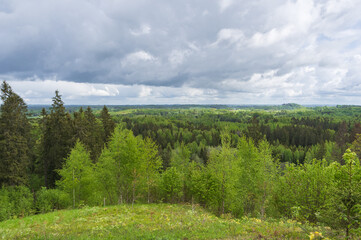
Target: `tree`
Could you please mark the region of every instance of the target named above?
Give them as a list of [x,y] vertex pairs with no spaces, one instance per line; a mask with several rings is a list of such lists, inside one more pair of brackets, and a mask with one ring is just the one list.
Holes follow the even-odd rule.
[[239,170],[236,159],[236,152],[231,148],[230,137],[229,133],[223,132],[221,135],[221,139],[222,145],[220,149],[212,149],[210,153],[209,162],[207,166],[208,170],[214,178],[218,180],[220,184],[214,184],[219,187],[215,193],[215,198],[218,199],[217,205],[217,209],[219,214],[223,214],[227,211],[230,211],[236,208],[237,201],[235,199],[237,195],[235,183],[236,183],[237,174]]
[[[119,127],[116,127],[113,135],[110,140],[107,147],[103,151],[98,161],[96,169],[98,181],[104,193],[108,198],[111,203],[134,203],[138,198],[138,196],[150,195],[150,189],[156,178],[157,171],[160,167],[160,161],[157,157],[157,151],[154,143],[145,141],[140,137],[135,137],[132,131]],[[146,186],[146,191],[144,191],[144,186]]]
[[360,159],[361,157],[361,134],[356,134],[355,139],[352,143],[351,148],[351,150],[355,152]]
[[55,92],[55,97],[53,97],[53,102],[50,114],[44,115],[42,120],[41,118],[42,130],[43,130],[41,143],[42,147],[42,151],[41,156],[44,167],[44,181],[46,187],[55,187],[55,182],[60,179],[57,170],[61,169],[64,161],[74,143],[73,134],[72,122],[69,112],[68,114],[65,110],[64,104],[58,91]]
[[111,136],[114,131],[115,125],[115,124],[110,115],[107,106],[106,108],[105,104],[101,112],[101,121],[103,125],[104,131],[104,135],[103,142],[106,143],[107,143]]
[[144,174],[143,176],[146,187],[147,197],[147,202],[150,203],[151,201],[151,194],[152,190],[156,187],[160,177],[160,170],[162,166],[162,161],[158,154],[157,146],[150,138],[146,138],[143,142],[143,151],[141,164],[143,169]]
[[184,145],[183,141],[182,143],[177,146],[176,147],[172,152],[171,157],[171,161],[170,165],[177,171],[181,180],[182,195],[183,199],[181,200],[185,201],[190,200],[190,177],[191,172],[190,171],[190,155],[191,153],[188,147]]
[[93,166],[90,157],[90,155],[83,144],[79,141],[77,141],[74,147],[71,151],[70,154],[64,163],[63,168],[58,171],[61,178],[57,183],[59,187],[71,195],[73,199],[73,207],[80,204],[80,203],[89,201],[90,198],[94,189],[93,189],[92,185],[94,181],[94,177]]
[[3,102],[0,109],[1,113],[0,122],[0,185],[4,184],[7,185],[21,185],[26,183],[27,179],[27,171],[30,160],[31,150],[31,140],[30,131],[31,127],[26,116],[27,107],[22,98],[15,93],[13,91],[8,83],[4,81],[1,86],[1,99]]
[[361,181],[361,169],[360,162],[356,154],[349,149],[347,149],[343,156],[346,165],[341,165],[337,163],[333,164],[335,171],[334,186],[329,202],[330,207],[327,213],[329,222],[336,227],[344,228],[346,233],[346,239],[349,239],[351,233],[351,229],[360,227],[361,217],[360,209],[361,197],[361,191],[360,187]]
[[79,112],[74,112],[73,127],[74,125],[74,134],[73,141],[79,139],[85,146],[90,153],[91,159],[95,162],[99,156],[101,152],[103,145],[103,137],[104,133],[100,122],[97,120],[90,107],[88,107],[85,112],[80,108]]

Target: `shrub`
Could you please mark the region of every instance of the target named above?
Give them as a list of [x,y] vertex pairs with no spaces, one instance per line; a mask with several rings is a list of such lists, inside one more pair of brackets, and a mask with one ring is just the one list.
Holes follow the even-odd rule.
[[23,186],[10,186],[6,187],[2,187],[0,190],[0,221],[8,219],[15,217],[22,217],[30,215],[34,212],[33,205],[33,197],[30,191],[27,187]]
[[49,212],[55,210],[64,209],[70,206],[71,206],[71,199],[69,195],[65,192],[58,189],[46,189],[45,187],[41,187],[43,188],[37,192],[36,199],[36,207],[39,212],[44,213]]

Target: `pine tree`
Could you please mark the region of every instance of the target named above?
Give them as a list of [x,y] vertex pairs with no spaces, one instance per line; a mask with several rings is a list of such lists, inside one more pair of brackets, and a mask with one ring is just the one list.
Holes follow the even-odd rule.
[[26,116],[27,107],[22,98],[13,92],[9,84],[4,81],[1,88],[1,99],[3,103],[1,106],[0,129],[0,185],[20,185],[26,183],[27,175],[27,170],[30,160],[30,148],[31,150],[30,131],[31,127]]

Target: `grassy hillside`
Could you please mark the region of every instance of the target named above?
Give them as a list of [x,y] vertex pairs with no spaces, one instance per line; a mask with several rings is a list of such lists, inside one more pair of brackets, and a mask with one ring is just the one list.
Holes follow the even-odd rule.
[[251,219],[247,218],[239,219],[234,219],[227,216],[219,218],[199,207],[194,207],[186,205],[151,204],[149,205],[123,205],[108,207],[97,207],[72,210],[66,210],[28,217],[20,219],[16,219],[0,222],[0,238],[3,239],[309,239],[313,232],[323,232],[323,236],[331,233],[326,233],[326,229],[316,228],[312,228],[290,220],[286,221],[263,221],[259,219]]

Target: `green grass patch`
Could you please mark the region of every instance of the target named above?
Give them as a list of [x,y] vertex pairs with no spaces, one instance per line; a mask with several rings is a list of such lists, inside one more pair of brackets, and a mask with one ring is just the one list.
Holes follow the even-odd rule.
[[96,207],[72,210],[65,210],[0,222],[0,239],[7,239],[309,239],[310,231],[317,231],[327,235],[324,229],[302,225],[294,221],[279,221],[273,220],[263,221],[259,219],[244,218],[240,219],[235,219],[229,216],[217,217],[198,206],[194,207],[189,205],[151,204],[145,205],[122,205],[107,207]]

